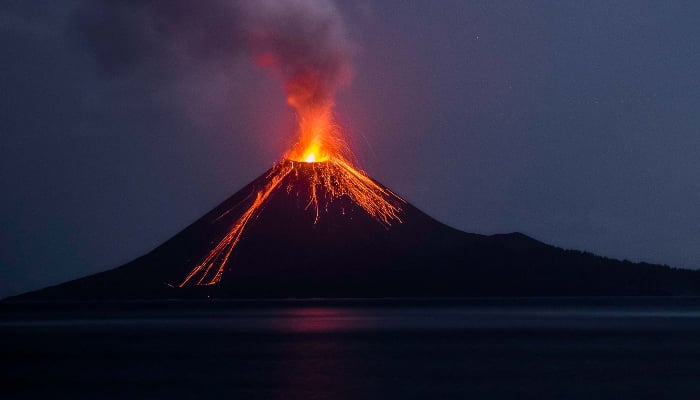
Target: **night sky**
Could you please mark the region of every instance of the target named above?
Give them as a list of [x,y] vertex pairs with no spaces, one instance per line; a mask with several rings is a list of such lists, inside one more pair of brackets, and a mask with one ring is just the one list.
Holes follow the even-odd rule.
[[[690,1],[398,1],[339,3],[339,11],[353,45],[353,80],[337,96],[336,112],[363,170],[436,219],[465,231],[487,234],[520,231],[547,243],[618,258],[699,269],[700,263],[700,2]],[[0,298],[115,267],[153,249],[269,168],[294,141],[294,115],[286,104],[280,81],[244,57],[227,51],[226,40],[198,46],[203,52],[170,59],[154,40],[120,33],[120,26],[86,24],[83,1],[3,0],[0,9]],[[225,35],[226,20],[213,26]]]

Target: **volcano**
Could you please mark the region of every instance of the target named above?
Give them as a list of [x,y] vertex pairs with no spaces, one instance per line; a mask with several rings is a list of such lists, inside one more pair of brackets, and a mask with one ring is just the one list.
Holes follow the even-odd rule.
[[520,233],[487,236],[459,231],[433,219],[363,173],[331,161],[310,163],[283,160],[188,227],[149,253],[118,268],[19,296],[15,300],[96,300],[119,299],[218,298],[393,297],[524,296],[605,295],[700,295],[700,272],[649,264],[614,260],[579,251],[561,249],[540,242]]
[[[207,214],[146,255],[117,268],[17,297],[17,299],[140,299],[191,298],[372,297],[666,294],[700,294],[700,272],[647,264],[635,264],[549,246],[520,233],[487,236],[459,231],[434,220],[353,165],[354,156],[335,115],[335,94],[350,82],[353,72],[351,60],[357,47],[350,41],[341,19],[329,5],[320,12],[313,1],[258,6],[257,2],[226,2],[235,12],[235,29],[227,30],[228,45],[222,45],[219,24],[188,25],[194,34],[163,34],[163,39],[174,40],[168,49],[197,49],[191,61],[201,59],[200,48],[216,42],[216,52],[246,56],[281,82],[287,104],[296,116],[295,142],[269,170]],[[180,13],[161,12],[161,6],[142,5],[137,14],[156,27],[181,27]],[[179,65],[180,59],[167,59],[161,65]],[[170,55],[171,51],[154,51],[152,55]],[[224,71],[234,59],[225,58]],[[245,77],[231,77],[231,83]]]

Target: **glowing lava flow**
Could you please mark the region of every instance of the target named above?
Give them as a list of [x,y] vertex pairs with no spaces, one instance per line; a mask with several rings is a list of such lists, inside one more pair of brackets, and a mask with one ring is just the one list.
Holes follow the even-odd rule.
[[193,269],[179,286],[182,287],[193,281],[198,285],[207,284],[214,284],[219,282],[223,273],[226,264],[233,250],[240,240],[244,230],[249,221],[259,210],[262,205],[292,169],[290,168],[277,168],[277,165],[272,171],[269,177],[269,181],[263,190],[258,192],[254,201],[251,205],[235,223],[230,230],[224,237],[210,252],[204,260]]
[[[343,196],[347,196],[378,222],[388,228],[395,222],[400,223],[401,204],[405,201],[389,190],[378,185],[362,171],[355,168],[342,157],[328,156],[327,162],[313,162],[313,173],[310,178],[310,192],[306,209],[312,209],[315,213],[314,224],[322,217],[322,212],[327,209],[327,204]],[[220,242],[213,248],[202,262],[195,266],[179,286],[183,287],[189,284],[204,285],[216,284],[221,280],[225,267],[234,249],[241,239],[245,229],[249,222],[255,218],[264,204],[275,191],[282,190],[289,192],[294,188],[281,186],[282,181],[291,173],[297,173],[297,166],[304,162],[286,159],[276,164],[268,176],[268,181],[264,188],[257,192],[255,200],[234,224]],[[323,198],[318,193],[324,193]]]
[[232,253],[242,237],[249,222],[254,219],[270,196],[278,190],[287,190],[288,194],[294,187],[284,187],[280,185],[289,174],[297,171],[297,166],[303,163],[312,163],[312,173],[309,178],[310,190],[306,210],[312,208],[315,213],[314,223],[318,222],[329,203],[343,196],[347,196],[378,222],[388,228],[394,222],[400,222],[401,205],[405,201],[389,190],[378,185],[362,171],[354,167],[340,154],[347,149],[336,133],[336,129],[331,123],[330,114],[314,114],[312,119],[300,122],[302,133],[296,146],[285,155],[285,159],[275,165],[268,176],[266,185],[256,194],[256,198],[220,241],[199,264],[194,267],[178,287],[182,287],[189,284],[204,285],[217,284],[221,279],[226,265]]

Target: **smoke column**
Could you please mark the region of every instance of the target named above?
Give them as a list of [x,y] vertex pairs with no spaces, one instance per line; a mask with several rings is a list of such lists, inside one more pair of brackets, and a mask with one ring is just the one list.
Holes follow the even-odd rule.
[[181,72],[182,65],[217,64],[225,68],[242,55],[250,57],[259,65],[267,68],[283,81],[288,104],[296,109],[300,127],[300,148],[311,145],[326,146],[333,126],[332,115],[334,93],[351,78],[350,56],[353,47],[346,34],[343,22],[334,4],[328,0],[215,0],[202,1],[180,0],[89,0],[82,4],[76,16],[76,24],[80,39],[107,75],[116,77],[126,75],[142,76],[146,78],[163,79],[164,74]]

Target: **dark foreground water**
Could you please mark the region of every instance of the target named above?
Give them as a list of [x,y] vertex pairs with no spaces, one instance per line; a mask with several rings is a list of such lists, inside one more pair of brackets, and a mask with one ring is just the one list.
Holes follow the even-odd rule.
[[625,298],[621,299],[490,299],[468,300],[354,300],[210,302],[176,302],[104,304],[18,305],[0,304],[0,398],[61,398],[122,399],[141,398],[300,399],[448,399],[513,399],[517,398],[546,399],[700,399],[700,298],[667,299]]

